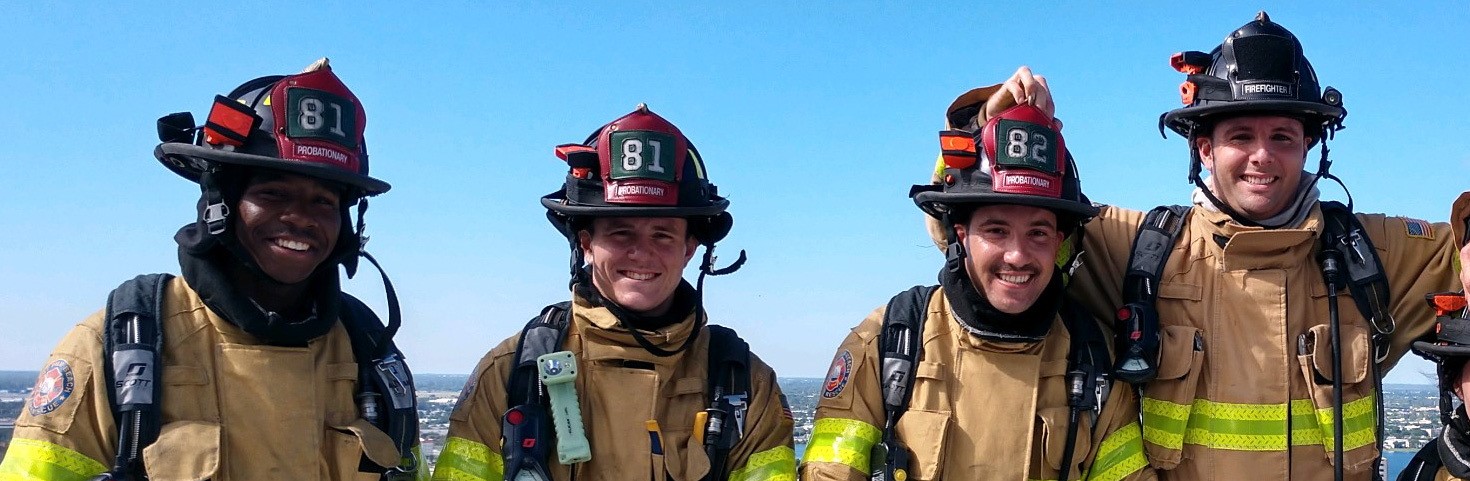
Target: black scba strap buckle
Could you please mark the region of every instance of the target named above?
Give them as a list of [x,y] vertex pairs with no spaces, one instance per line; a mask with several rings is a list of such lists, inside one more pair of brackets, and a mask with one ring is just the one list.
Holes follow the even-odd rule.
[[388,390],[387,394],[392,404],[393,409],[413,408],[415,401],[412,390],[409,385],[406,369],[401,359],[395,354],[390,354],[374,363],[374,370],[382,383]]
[[909,479],[910,466],[912,457],[906,446],[890,435],[885,434],[885,439],[875,444],[870,453],[870,458],[874,466],[869,479],[873,481],[904,481]]

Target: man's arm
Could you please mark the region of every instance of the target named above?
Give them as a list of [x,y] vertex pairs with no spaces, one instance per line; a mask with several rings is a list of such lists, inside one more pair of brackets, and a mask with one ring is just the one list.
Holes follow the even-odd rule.
[[752,353],[751,362],[752,391],[746,423],[749,427],[742,440],[736,445],[727,462],[730,481],[796,481],[796,462],[792,439],[794,423],[788,404],[778,385],[774,371]]
[[501,418],[506,409],[506,384],[514,354],[516,337],[512,337],[485,355],[470,376],[451,415],[451,420],[444,446],[434,467],[432,479],[436,481],[502,481],[504,477],[504,461],[500,451]]
[[1093,481],[1151,481],[1157,479],[1157,474],[1149,465],[1144,452],[1141,426],[1139,422],[1139,404],[1132,387],[1125,382],[1114,382],[1103,412],[1098,419],[1098,428],[1094,437],[1093,449],[1089,456],[1089,469],[1087,479]]
[[879,308],[849,333],[838,349],[820,392],[812,434],[805,451],[800,470],[802,479],[807,481],[836,480],[856,481],[869,479],[872,467],[871,450],[880,440],[885,417],[879,383],[877,334],[886,308]]
[[1460,290],[1460,280],[1454,266],[1458,253],[1452,245],[1449,225],[1442,223],[1430,224],[1424,221],[1376,214],[1359,214],[1359,219],[1378,251],[1389,285],[1390,312],[1396,322],[1396,328],[1390,339],[1390,352],[1382,367],[1384,372],[1389,371],[1409,348],[1412,342],[1432,333],[1435,323],[1435,316],[1424,299],[1426,294]]
[[101,326],[103,313],[99,312],[73,328],[57,346],[45,364],[18,420],[10,446],[0,466],[0,481],[63,481],[84,480],[106,471],[113,461],[117,432],[112,416],[103,375]]

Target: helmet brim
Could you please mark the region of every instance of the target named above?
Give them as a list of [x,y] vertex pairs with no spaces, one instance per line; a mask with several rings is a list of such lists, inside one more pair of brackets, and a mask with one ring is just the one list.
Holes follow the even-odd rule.
[[568,203],[562,190],[541,197],[541,202],[544,207],[560,215],[572,217],[712,217],[725,212],[729,204],[727,198],[715,197],[710,205],[694,207],[686,206],[641,206],[608,204],[604,205],[589,205]]
[[702,241],[711,245],[725,238],[733,227],[733,217],[727,212],[728,200],[717,196],[712,206],[694,208],[688,207],[677,207],[619,206],[615,205],[597,206],[567,204],[563,191],[557,191],[542,197],[541,204],[548,209],[548,220],[565,236],[572,236],[576,234],[570,231],[569,220],[573,217],[659,217],[706,218],[709,222],[703,226]]
[[174,162],[168,159],[172,156],[181,156],[197,158],[212,162],[285,171],[346,185],[359,189],[363,196],[372,196],[384,193],[391,189],[391,185],[381,180],[321,165],[290,161],[267,156],[225,151],[186,143],[174,142],[166,142],[158,145],[155,150],[155,157],[166,167],[177,174],[196,183],[200,180],[201,172],[189,167],[187,163]]
[[1434,342],[1424,341],[1415,341],[1413,345],[1414,350],[1420,352],[1431,355],[1444,358],[1452,357],[1463,358],[1470,357],[1470,346],[1462,345],[1445,345]]
[[947,206],[956,206],[960,205],[973,206],[1007,204],[1040,207],[1063,213],[1081,216],[1085,220],[1096,216],[1101,209],[1092,205],[1073,201],[1020,194],[990,193],[948,193],[940,191],[927,191],[916,193],[913,199],[916,205],[929,215],[938,218],[945,209],[936,208],[940,205]]
[[1252,113],[1268,115],[1275,114],[1286,116],[1300,116],[1321,119],[1325,121],[1342,117],[1346,111],[1341,107],[1328,105],[1323,103],[1292,100],[1242,100],[1227,102],[1217,102],[1205,105],[1180,108],[1164,113],[1163,122],[1180,135],[1188,135],[1188,121],[1198,122],[1211,120],[1210,116],[1216,119],[1232,114],[1243,114]]

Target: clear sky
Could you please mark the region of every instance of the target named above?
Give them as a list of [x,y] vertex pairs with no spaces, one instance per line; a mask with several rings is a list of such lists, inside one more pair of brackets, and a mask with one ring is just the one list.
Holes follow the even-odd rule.
[[[931,4],[927,2],[618,2],[586,7],[565,2],[293,2],[270,5],[7,2],[0,4],[0,141],[0,369],[37,369],[64,331],[103,305],[108,290],[135,274],[177,270],[174,230],[192,219],[199,189],[161,167],[151,156],[158,116],[187,109],[202,119],[213,97],[257,76],[294,73],[324,55],[366,106],[373,175],[394,184],[368,211],[370,245],[398,286],[407,321],[397,340],[418,372],[461,373],[548,303],[566,299],[566,244],[545,219],[537,197],[560,187],[566,168],[551,152],[644,102],[681,127],[705,155],[711,178],[730,199],[736,228],[718,249],[726,263],[744,248],[751,260],[738,274],[707,281],[707,304],[716,322],[735,327],[782,376],[821,376],[845,332],[891,295],[912,285],[933,283],[941,258],[922,229],[922,215],[905,196],[910,184],[927,181],[945,106],[969,87],[999,82],[1024,63],[1049,77],[1088,193],[1095,200],[1139,209],[1188,201],[1185,142],[1157,132],[1158,114],[1179,106],[1177,87],[1184,78],[1166,64],[1176,50],[1209,50],[1265,5],[1224,2],[1035,2]],[[1321,80],[1344,92],[1349,127],[1331,144],[1339,173],[1352,189],[1359,210],[1441,220],[1465,184],[1468,89],[1462,81],[1470,49],[1470,4],[1454,2],[1274,2],[1269,14],[1300,36]],[[385,305],[375,273],[368,269],[346,287],[375,306]],[[1415,360],[1390,373],[1390,382],[1425,382],[1430,364]],[[1323,188],[1325,198],[1345,198],[1336,186]]]

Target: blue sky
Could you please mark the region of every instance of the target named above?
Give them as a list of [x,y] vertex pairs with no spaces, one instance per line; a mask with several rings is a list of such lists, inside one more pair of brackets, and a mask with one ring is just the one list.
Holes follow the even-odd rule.
[[[8,3],[0,7],[0,90],[7,93],[0,117],[0,369],[36,369],[66,329],[100,307],[112,286],[141,272],[177,271],[173,231],[192,219],[198,188],[162,168],[152,157],[156,117],[185,109],[203,117],[212,97],[259,75],[294,73],[323,55],[366,105],[373,174],[395,186],[368,211],[370,245],[398,286],[407,319],[398,341],[418,372],[461,373],[547,303],[566,299],[566,244],[546,221],[536,198],[560,186],[566,168],[551,152],[643,102],[681,127],[705,155],[711,178],[731,200],[736,228],[718,249],[727,263],[742,248],[751,260],[738,274],[707,281],[707,303],[715,322],[735,327],[782,376],[820,376],[845,332],[893,294],[914,284],[933,283],[941,258],[923,233],[922,215],[905,196],[910,183],[927,181],[945,106],[966,88],[1001,81],[1023,63],[1049,77],[1088,194],[1095,200],[1135,208],[1187,201],[1185,141],[1157,134],[1157,115],[1178,106],[1180,75],[1166,65],[1173,51],[1209,50],[1263,7],[1300,37],[1323,82],[1344,92],[1349,127],[1332,144],[1337,173],[1352,187],[1359,210],[1443,220],[1470,164],[1464,145],[1470,91],[1460,82],[1470,51],[1470,4],[1459,2],[1418,2],[1409,10],[1384,2],[1198,3],[1186,9],[1176,2],[1025,2],[1007,5],[828,2],[741,2],[573,4],[562,2],[213,5]],[[376,307],[384,304],[375,274],[368,270],[347,287]],[[1424,382],[1429,363],[1407,362],[1390,374],[1390,382]],[[1334,186],[1324,197],[1344,198]]]

